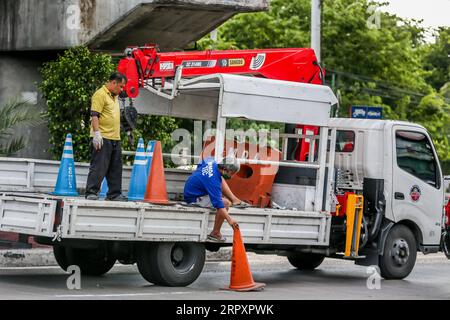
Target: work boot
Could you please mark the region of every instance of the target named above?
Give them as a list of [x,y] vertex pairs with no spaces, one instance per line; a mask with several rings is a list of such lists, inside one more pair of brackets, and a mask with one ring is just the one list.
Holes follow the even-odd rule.
[[109,201],[128,201],[128,198],[122,195],[117,195],[119,196],[116,196],[112,198],[107,197],[106,200]]
[[84,197],[88,200],[97,200],[99,199],[98,195],[94,194],[88,194]]

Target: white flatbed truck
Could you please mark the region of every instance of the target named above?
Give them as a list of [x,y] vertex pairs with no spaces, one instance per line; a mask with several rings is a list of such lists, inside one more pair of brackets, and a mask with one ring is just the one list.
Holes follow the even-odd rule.
[[[288,133],[283,135],[282,160],[276,163],[279,169],[273,188],[273,198],[283,205],[285,193],[289,195],[285,208],[230,208],[230,214],[237,219],[247,249],[259,253],[274,253],[287,256],[292,265],[300,269],[315,269],[326,257],[343,258],[345,249],[346,218],[333,215],[336,195],[348,190],[364,196],[364,217],[361,229],[360,248],[356,255],[345,256],[359,264],[380,266],[381,275],[388,279],[402,279],[410,273],[415,263],[417,250],[426,253],[441,251],[441,234],[445,231],[443,205],[444,199],[442,175],[438,159],[429,135],[423,127],[403,122],[344,119],[330,119],[330,109],[337,101],[331,90],[325,86],[221,74],[215,74],[178,82],[165,94],[142,92],[139,105],[148,113],[204,120],[216,121],[215,155],[221,154],[225,146],[226,119],[235,118],[290,124],[303,124],[321,127],[318,136]],[[34,236],[39,243],[53,246],[57,262],[64,269],[73,264],[78,265],[84,274],[100,275],[109,271],[117,260],[125,264],[137,263],[141,275],[151,283],[168,286],[185,286],[195,281],[202,271],[205,260],[205,249],[213,251],[232,244],[232,230],[227,224],[221,229],[228,240],[224,244],[207,243],[206,238],[213,226],[215,210],[186,206],[180,202],[169,207],[142,202],[89,201],[81,197],[61,197],[51,195],[58,170],[58,162],[28,159],[0,158],[0,231],[15,232]],[[288,139],[301,139],[306,137],[318,143],[311,143],[309,160],[304,162],[289,160]],[[168,191],[172,199],[179,200],[189,171],[166,169]],[[86,180],[88,164],[77,164],[76,171],[79,186]],[[343,150],[340,145],[353,136],[353,150]],[[128,186],[130,168],[126,166],[123,185]],[[419,199],[411,199],[412,189],[417,194],[415,187],[419,189]],[[275,164],[270,162],[244,159],[252,163]],[[346,136],[342,132],[354,132]]]

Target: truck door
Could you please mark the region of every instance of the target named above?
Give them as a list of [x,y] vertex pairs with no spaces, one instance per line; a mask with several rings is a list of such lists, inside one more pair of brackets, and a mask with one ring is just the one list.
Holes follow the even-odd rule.
[[416,223],[421,230],[423,238],[423,245],[439,245],[441,229],[443,201],[443,194],[442,177],[438,159],[432,142],[426,131],[421,128],[397,125],[393,127],[393,184],[392,209],[396,222],[407,219]]

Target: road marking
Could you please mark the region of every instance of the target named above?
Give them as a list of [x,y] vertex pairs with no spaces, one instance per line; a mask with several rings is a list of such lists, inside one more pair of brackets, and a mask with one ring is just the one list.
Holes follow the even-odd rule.
[[0,267],[0,270],[21,270],[38,269],[62,269],[58,266],[31,266],[29,267]]
[[[191,291],[187,291],[185,292],[169,292],[147,293],[134,293],[112,294],[84,294],[62,295],[54,295],[54,297],[63,298],[67,298],[74,297],[78,298],[87,297],[125,297],[142,296],[146,296],[167,295],[173,295],[190,294],[195,293]],[[220,292],[225,292],[222,290],[217,290],[215,291],[208,291],[211,292],[217,293]],[[203,290],[202,293],[204,293]]]
[[[20,267],[16,267],[10,266],[12,267],[0,267],[0,270],[20,270],[39,269],[59,269],[62,271],[61,267],[57,266],[38,266]],[[115,266],[114,264],[114,269],[118,267],[121,268],[132,267],[132,264],[131,266],[129,265],[116,264]]]

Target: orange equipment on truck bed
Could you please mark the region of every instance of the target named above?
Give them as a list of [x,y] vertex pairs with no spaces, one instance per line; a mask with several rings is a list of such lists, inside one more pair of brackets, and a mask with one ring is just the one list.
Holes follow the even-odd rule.
[[[238,173],[233,176],[227,183],[231,190],[238,198],[247,202],[256,207],[268,207],[270,203],[272,188],[274,182],[275,176],[278,171],[278,165],[268,165],[241,163],[241,167]],[[242,143],[230,140],[226,140],[224,153],[224,157],[233,154],[236,158],[253,159],[275,161],[280,161],[281,157],[281,151],[267,146],[261,148],[258,144]],[[205,158],[210,156],[214,156],[214,137],[211,137],[205,142],[201,157]]]
[[[323,84],[324,72],[318,62],[313,49],[309,48],[282,48],[270,49],[189,51],[181,52],[159,52],[157,45],[153,44],[148,44],[142,47],[130,46],[125,51],[126,57],[120,60],[118,66],[118,71],[126,75],[128,80],[124,90],[132,107],[133,101],[139,94],[139,88],[154,89],[150,91],[156,92],[165,87],[166,82],[172,81],[175,77],[177,70],[181,71],[181,76],[186,78],[217,73],[223,73],[243,75],[288,81],[316,84]],[[265,207],[269,205],[272,186],[278,167],[265,165],[245,164],[239,173],[229,181],[230,188],[242,199],[260,207]],[[309,140],[304,138],[299,141],[296,149],[295,160],[304,161],[308,158],[310,146]],[[318,127],[298,125],[304,132],[318,134]],[[280,161],[280,154],[278,150],[269,148],[276,161]],[[251,145],[246,144],[244,148],[251,149]],[[269,168],[272,172],[264,174]],[[266,160],[263,155],[259,160]],[[265,153],[258,150],[261,155]]]

